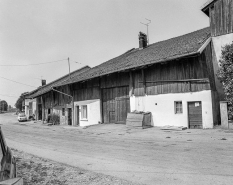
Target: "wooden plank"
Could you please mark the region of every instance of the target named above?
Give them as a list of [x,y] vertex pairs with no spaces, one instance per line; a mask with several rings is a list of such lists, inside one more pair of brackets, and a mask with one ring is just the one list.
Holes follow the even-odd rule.
[[146,93],[146,82],[145,78],[144,69],[141,69],[142,80],[143,84],[143,94],[141,95],[145,95]]
[[134,85],[133,74],[131,70],[129,73],[130,77],[129,88],[129,96],[132,96],[134,93]]

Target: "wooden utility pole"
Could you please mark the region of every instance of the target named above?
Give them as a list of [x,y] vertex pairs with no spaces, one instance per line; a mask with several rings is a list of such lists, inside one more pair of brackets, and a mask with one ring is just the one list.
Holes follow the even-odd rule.
[[70,65],[69,58],[68,56],[68,60],[69,72],[69,77],[71,80],[70,71]]

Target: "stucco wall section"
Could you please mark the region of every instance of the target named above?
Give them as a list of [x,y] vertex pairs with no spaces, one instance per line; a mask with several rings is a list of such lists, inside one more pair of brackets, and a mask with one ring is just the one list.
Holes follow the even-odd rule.
[[[213,128],[212,104],[211,97],[211,91],[210,90],[206,91],[197,92],[189,93],[166,94],[138,97],[134,96],[130,97],[130,101],[131,111],[135,110],[148,112],[146,111],[152,112],[152,126],[163,126],[167,125],[174,126],[181,126],[188,127],[188,108],[187,106],[188,102],[198,101],[202,101],[202,112],[203,128]],[[183,114],[175,114],[174,105],[174,101],[182,101],[183,109]]]
[[[224,45],[232,43],[233,39],[233,33],[225,35],[223,35],[216,37],[212,37],[213,48],[212,49],[212,53],[214,71],[215,75],[219,69],[219,61],[221,56],[221,52],[222,48]],[[215,76],[215,82],[217,91],[219,96],[219,100],[224,101],[225,99],[225,95],[223,89],[223,87],[221,83],[218,79],[216,75]]]
[[229,33],[231,34],[222,35],[217,37],[212,37],[212,39],[213,43],[216,56],[217,60],[218,62],[221,56],[221,54],[222,46],[223,46],[227,44],[231,44],[233,40],[233,33]]
[[[94,125],[99,123],[101,119],[100,106],[100,100],[98,99],[94,99],[96,100],[92,100],[84,101],[74,102],[75,112],[74,117],[75,125],[77,125],[77,112],[79,112],[79,126],[85,126]],[[87,119],[82,119],[81,116],[81,106],[83,105],[87,105]],[[79,111],[77,111],[77,107],[79,106]]]

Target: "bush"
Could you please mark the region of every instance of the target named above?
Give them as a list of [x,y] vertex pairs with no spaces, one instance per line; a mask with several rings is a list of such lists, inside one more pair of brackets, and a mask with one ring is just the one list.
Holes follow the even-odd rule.
[[48,118],[48,122],[53,124],[54,125],[59,125],[60,123],[60,116],[57,114],[53,113],[49,115]]

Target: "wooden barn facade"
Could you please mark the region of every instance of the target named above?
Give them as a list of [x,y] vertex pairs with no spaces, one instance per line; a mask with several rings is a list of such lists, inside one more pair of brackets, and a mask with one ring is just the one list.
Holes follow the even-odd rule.
[[139,48],[134,48],[117,57],[92,68],[87,67],[78,72],[73,73],[70,78],[66,76],[53,82],[46,86],[41,88],[30,96],[30,98],[37,98],[37,106],[38,118],[44,119],[51,111],[55,112],[57,111],[64,116],[65,124],[84,126],[102,123],[125,123],[128,113],[135,110],[140,111],[151,112],[152,117],[151,126],[162,126],[166,125],[177,126],[184,126],[190,128],[211,128],[219,123],[220,118],[219,109],[219,103],[224,97],[222,86],[216,77],[216,73],[218,69],[219,52],[219,48],[233,39],[232,32],[232,0],[213,0],[206,3],[202,10],[206,15],[210,16],[210,27],[206,28],[184,35],[149,45],[147,45],[147,38],[145,34],[139,32]]
[[128,113],[134,110],[147,112],[148,111],[152,113],[152,126],[159,126],[169,125],[180,126],[186,126],[190,128],[213,128],[213,124],[218,124],[219,120],[219,108],[218,93],[216,87],[216,82],[212,60],[212,42],[209,28],[206,28],[178,37],[146,46],[141,45],[139,39],[139,48],[130,50],[123,54],[102,64],[90,69],[85,73],[63,82],[57,88],[69,85],[72,90],[74,119],[73,124],[83,126],[100,123],[125,123]]

